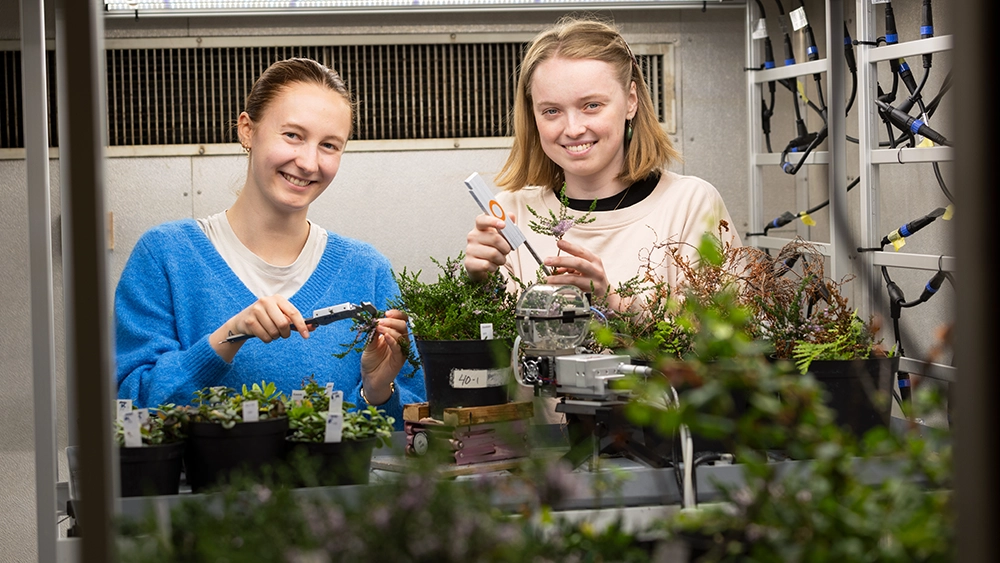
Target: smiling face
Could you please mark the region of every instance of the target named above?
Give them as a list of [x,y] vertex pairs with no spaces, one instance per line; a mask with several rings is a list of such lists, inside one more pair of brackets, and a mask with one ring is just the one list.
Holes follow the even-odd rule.
[[622,170],[625,156],[624,139],[626,120],[636,115],[637,97],[634,82],[627,90],[617,79],[613,65],[594,59],[572,59],[556,56],[539,64],[532,77],[530,88],[532,107],[542,149],[548,157],[562,169],[566,178],[567,194],[571,197],[607,197],[620,191],[623,187],[616,178]]
[[241,142],[251,149],[248,177],[244,189],[245,195],[279,213],[306,212],[310,204],[327,188],[337,174],[341,157],[351,131],[351,106],[341,94],[315,83],[294,82],[285,87],[267,105],[258,121],[253,121],[246,112],[240,114],[238,127]]

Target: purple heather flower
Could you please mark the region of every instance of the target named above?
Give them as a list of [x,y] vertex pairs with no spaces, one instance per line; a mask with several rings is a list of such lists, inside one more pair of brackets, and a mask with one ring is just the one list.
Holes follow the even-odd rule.
[[555,224],[552,228],[552,235],[557,239],[561,240],[567,231],[574,226],[575,222],[573,219],[562,219]]

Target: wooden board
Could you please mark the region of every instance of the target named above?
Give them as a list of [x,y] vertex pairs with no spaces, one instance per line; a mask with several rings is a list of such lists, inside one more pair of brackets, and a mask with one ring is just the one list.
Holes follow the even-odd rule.
[[403,421],[417,422],[424,418],[428,418],[430,416],[429,405],[426,401],[421,403],[417,403],[405,404],[403,407]]
[[450,408],[444,409],[443,420],[445,425],[452,426],[465,426],[528,419],[533,417],[533,405],[531,401],[476,407]]

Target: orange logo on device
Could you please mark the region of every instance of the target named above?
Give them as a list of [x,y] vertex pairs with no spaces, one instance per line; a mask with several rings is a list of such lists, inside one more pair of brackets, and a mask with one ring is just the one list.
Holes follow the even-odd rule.
[[[505,212],[500,204],[494,200],[490,200],[488,205],[492,215],[502,220],[506,220]],[[497,213],[496,209],[499,209],[499,213]]]

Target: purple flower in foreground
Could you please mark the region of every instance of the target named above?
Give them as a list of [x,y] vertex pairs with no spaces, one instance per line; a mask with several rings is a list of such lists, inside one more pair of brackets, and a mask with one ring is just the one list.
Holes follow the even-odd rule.
[[571,219],[563,219],[558,222],[552,229],[552,234],[557,240],[562,238],[565,234],[575,223],[575,221]]
[[529,226],[535,233],[551,236],[559,240],[575,225],[593,222],[597,218],[590,215],[596,206],[597,200],[593,201],[590,210],[578,217],[573,217],[568,214],[569,204],[568,198],[565,194],[565,185],[560,193],[560,207],[558,215],[550,209],[547,217],[543,217],[531,207],[527,207],[530,212],[536,219],[529,222]]

